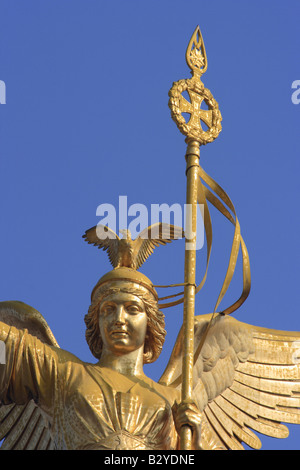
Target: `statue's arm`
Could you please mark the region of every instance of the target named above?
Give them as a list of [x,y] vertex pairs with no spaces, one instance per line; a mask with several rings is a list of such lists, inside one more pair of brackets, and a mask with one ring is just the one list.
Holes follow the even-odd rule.
[[28,333],[27,329],[19,329],[0,321],[0,340],[4,346],[4,364],[0,364],[0,403],[5,404],[13,403],[24,404],[31,398],[45,407],[50,409],[53,403],[54,393],[57,381],[58,353],[59,349],[48,345]]

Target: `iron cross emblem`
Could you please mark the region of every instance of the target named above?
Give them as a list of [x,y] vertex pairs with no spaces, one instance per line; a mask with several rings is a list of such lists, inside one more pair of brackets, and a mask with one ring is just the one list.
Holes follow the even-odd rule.
[[191,90],[187,90],[191,101],[190,102],[185,99],[184,96],[180,95],[180,109],[182,113],[186,113],[190,114],[190,118],[187,124],[192,127],[196,129],[203,130],[201,126],[201,120],[205,123],[208,128],[211,128],[212,124],[212,110],[205,110],[201,109],[201,105],[204,97],[195,92]]

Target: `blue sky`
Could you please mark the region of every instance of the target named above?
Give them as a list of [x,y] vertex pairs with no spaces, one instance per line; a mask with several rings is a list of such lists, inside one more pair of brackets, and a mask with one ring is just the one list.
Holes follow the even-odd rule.
[[[0,1],[1,20],[0,39],[0,79],[6,84],[6,104],[0,107],[0,202],[1,212],[0,255],[2,268],[1,285],[1,300],[22,300],[39,310],[47,320],[59,344],[87,361],[94,361],[84,338],[84,317],[89,305],[91,290],[101,276],[111,268],[106,254],[85,243],[81,237],[84,231],[97,223],[96,208],[103,203],[118,205],[119,195],[127,195],[128,204],[141,203],[150,209],[152,203],[185,203],[185,141],[170,116],[167,93],[175,80],[191,77],[185,61],[185,51],[191,35],[198,23],[202,32],[208,58],[208,69],[202,80],[220,104],[223,130],[217,140],[201,149],[201,166],[227,191],[235,206],[250,257],[252,277],[252,289],[248,300],[234,316],[244,322],[276,329],[300,331],[297,297],[299,277],[299,142],[300,105],[292,103],[292,82],[300,80],[299,51],[299,2],[270,0],[166,1],[141,2],[136,0],[98,1]],[[207,282],[197,299],[197,315],[212,311],[225,275],[233,233],[233,228],[212,209],[214,242]],[[183,283],[184,242],[179,241],[164,248],[158,248],[141,269],[156,284]],[[167,337],[164,351],[156,364],[148,367],[145,372],[157,381],[164,370],[182,320],[182,307],[166,310]],[[290,425],[291,435],[287,440],[262,439],[264,449],[299,449],[300,429]],[[230,290],[220,306],[224,308],[239,296],[241,289],[240,262]],[[205,249],[199,251],[197,259],[199,281],[205,264]]]

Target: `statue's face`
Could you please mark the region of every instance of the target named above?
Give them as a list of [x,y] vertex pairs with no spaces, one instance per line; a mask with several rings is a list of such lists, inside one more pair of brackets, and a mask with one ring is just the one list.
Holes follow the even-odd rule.
[[99,326],[104,348],[113,353],[121,355],[137,350],[144,344],[147,327],[147,316],[143,301],[135,295],[123,292],[119,292],[105,297],[100,305],[99,318]]

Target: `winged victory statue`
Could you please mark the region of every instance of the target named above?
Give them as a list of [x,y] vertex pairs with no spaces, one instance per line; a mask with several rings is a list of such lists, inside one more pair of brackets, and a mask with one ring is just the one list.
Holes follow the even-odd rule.
[[[163,305],[151,280],[138,270],[156,248],[184,236],[187,242],[194,241],[180,228],[159,223],[144,230],[135,241],[126,230],[121,239],[107,227],[94,227],[85,232],[84,239],[107,252],[113,269],[101,277],[92,291],[90,307],[84,318],[86,329],[86,340],[95,359],[95,363],[87,363],[59,346],[47,322],[36,309],[19,301],[0,302],[0,339],[5,345],[5,363],[0,364],[0,437],[2,449],[131,450],[177,450],[183,447],[182,429],[189,429],[191,450],[211,450],[244,449],[244,444],[258,450],[262,445],[257,433],[278,438],[286,438],[289,432],[286,423],[300,424],[300,367],[295,346],[300,340],[300,333],[280,331],[254,326],[239,321],[228,315],[238,308],[248,295],[250,282],[248,255],[232,203],[224,191],[199,167],[199,146],[214,140],[220,130],[221,117],[217,104],[199,79],[206,68],[206,56],[201,33],[197,27],[188,48],[187,59],[193,73],[192,79],[174,83],[170,95],[171,112],[180,129],[187,137],[187,181],[197,181],[194,202],[204,204],[205,227],[209,259],[211,243],[211,228],[207,201],[212,204],[236,227],[229,265],[222,290],[213,313],[191,317],[183,322],[165,371],[157,383],[144,374],[142,365],[155,362],[162,350],[166,333],[163,308],[183,303],[186,312],[186,302],[193,305],[193,297],[201,288],[206,278],[197,287],[189,275],[194,272],[193,249],[186,253],[186,272],[183,297]],[[239,247],[243,256],[243,294],[229,309],[219,311],[218,306],[230,283]],[[187,389],[189,400],[183,399],[187,368],[190,372]],[[189,123],[180,118],[182,112],[191,112]],[[187,89],[192,103],[186,102],[181,93]],[[208,104],[208,109],[199,114],[202,99]],[[201,130],[201,120],[207,124],[208,131]],[[188,338],[186,325],[189,321],[191,326]],[[184,367],[187,358],[191,367]],[[185,349],[192,346],[188,356]]]

